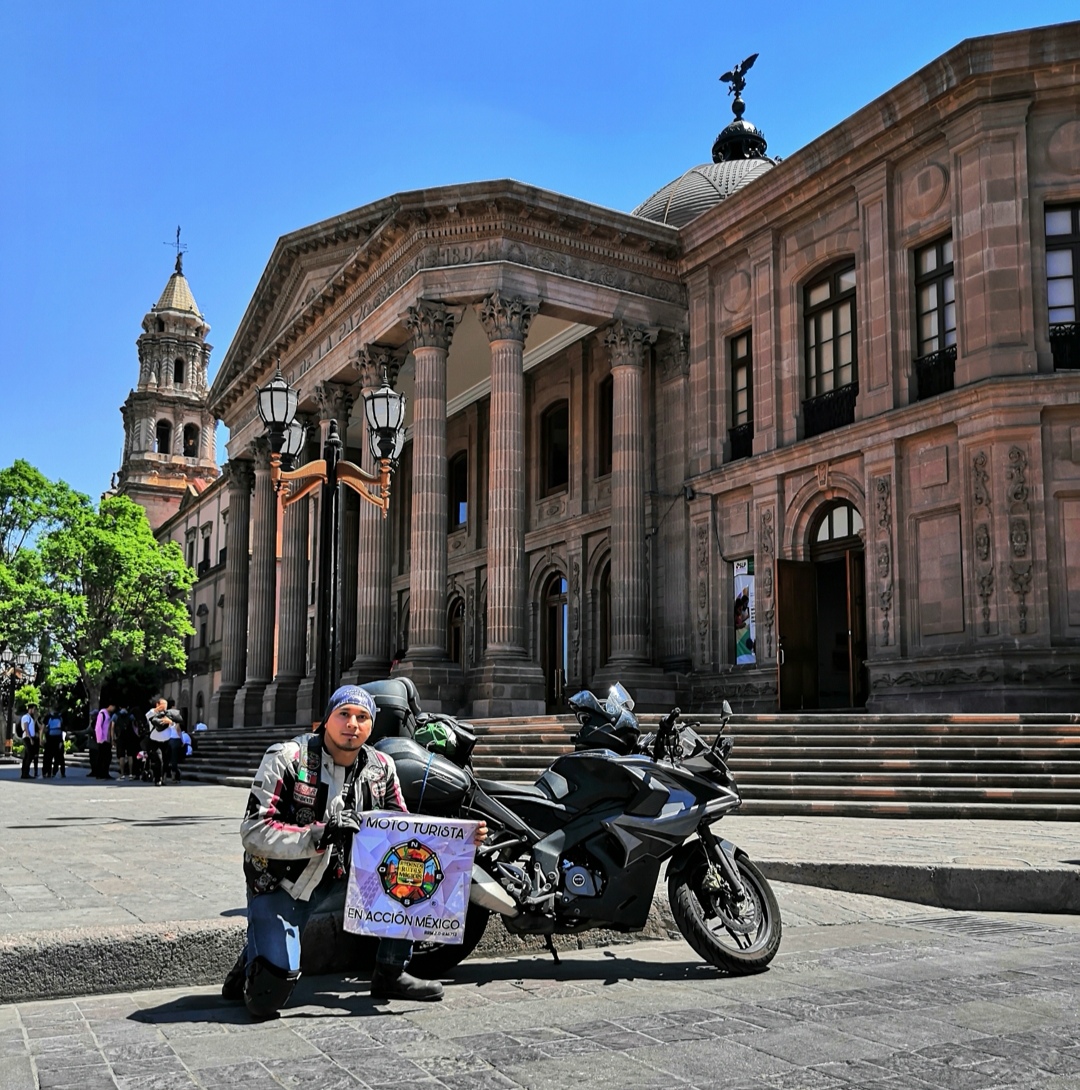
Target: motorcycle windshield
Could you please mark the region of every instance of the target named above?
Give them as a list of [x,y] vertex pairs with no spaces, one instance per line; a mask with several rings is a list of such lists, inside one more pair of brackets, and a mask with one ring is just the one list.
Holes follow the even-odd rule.
[[613,714],[623,711],[632,711],[636,703],[620,682],[616,682],[611,686],[606,703],[607,710]]

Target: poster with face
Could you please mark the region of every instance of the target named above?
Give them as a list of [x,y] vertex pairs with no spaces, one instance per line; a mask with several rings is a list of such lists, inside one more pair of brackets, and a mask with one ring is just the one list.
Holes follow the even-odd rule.
[[755,640],[756,628],[754,563],[752,558],[734,561],[734,594],[733,617],[734,626],[735,662],[739,665],[756,665]]
[[343,926],[347,932],[381,937],[460,944],[463,940],[464,922],[468,906],[477,822],[444,819],[386,811],[364,812],[360,832],[354,833]]

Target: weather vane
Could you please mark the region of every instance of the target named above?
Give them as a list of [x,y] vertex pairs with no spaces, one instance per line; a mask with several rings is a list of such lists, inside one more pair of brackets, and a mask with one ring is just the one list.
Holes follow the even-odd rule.
[[175,246],[176,254],[176,272],[182,274],[182,257],[188,248],[187,244],[180,243],[181,227],[178,225],[176,229],[176,237],[175,242],[166,242],[162,244],[171,246]]
[[728,93],[734,95],[735,99],[732,105],[733,111],[739,118],[745,108],[741,95],[746,85],[745,74],[754,64],[759,54],[755,53],[719,77],[720,81],[729,84]]

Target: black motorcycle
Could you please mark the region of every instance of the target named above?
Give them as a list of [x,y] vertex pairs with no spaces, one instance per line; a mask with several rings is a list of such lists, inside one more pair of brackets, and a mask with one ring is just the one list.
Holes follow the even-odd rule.
[[[675,708],[651,735],[640,736],[630,697],[617,685],[603,704],[591,693],[580,693],[569,700],[581,724],[574,753],[558,757],[533,785],[476,778],[468,762],[475,736],[450,717],[400,712],[399,680],[368,685],[380,707],[375,746],[394,757],[406,802],[411,812],[487,822],[490,835],[477,851],[463,944],[419,947],[411,964],[424,975],[442,975],[461,961],[478,945],[493,911],[499,914],[510,934],[543,936],[554,955],[551,936],[600,928],[624,932],[640,931],[645,925],[661,866],[667,861],[668,897],[677,926],[695,951],[710,964],[740,975],[763,970],[777,953],[782,930],[779,908],[767,881],[742,850],[714,833],[712,824],[741,805],[740,795],[726,763],[732,740],[721,731],[710,746]],[[386,726],[393,707],[395,724]]]

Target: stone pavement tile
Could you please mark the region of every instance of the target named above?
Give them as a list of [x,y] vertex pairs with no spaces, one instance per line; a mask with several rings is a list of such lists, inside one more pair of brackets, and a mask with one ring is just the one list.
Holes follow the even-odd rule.
[[749,1047],[730,1038],[701,1040],[692,1048],[672,1048],[661,1046],[638,1049],[628,1054],[638,1061],[696,1086],[722,1072],[724,1082],[761,1081],[769,1075],[792,1071],[801,1065],[792,1063],[784,1058]]
[[128,1077],[116,1077],[116,1085],[119,1090],[194,1090],[196,1084],[192,1076],[186,1071],[182,1069],[178,1071],[153,1072],[138,1076]]
[[440,1081],[450,1090],[517,1090],[522,1085],[499,1071],[488,1070],[480,1072],[474,1072],[467,1075],[442,1075]]
[[0,1067],[0,1090],[36,1090],[36,1081],[29,1057],[24,1056],[5,1057]]
[[265,1060],[262,1065],[283,1086],[291,1090],[359,1090],[360,1085],[355,1077],[325,1057],[307,1058],[299,1064],[294,1060]]
[[352,1054],[332,1054],[332,1058],[345,1070],[357,1076],[362,1082],[372,1087],[400,1084],[410,1085],[426,1077],[427,1073],[409,1058],[392,1049],[378,1048]]
[[1061,1010],[1043,1001],[1016,999],[1009,1001],[976,1000],[963,1003],[940,1013],[941,1019],[957,1026],[967,1027],[985,1034],[1007,1034],[1045,1026],[1048,1020],[1058,1022]]
[[803,1023],[746,1038],[728,1038],[732,1045],[744,1045],[755,1052],[773,1056],[797,1066],[808,1066],[839,1058],[850,1059],[874,1059],[891,1050],[890,1046],[851,1035],[827,1024]]
[[863,1016],[847,1020],[841,1025],[844,1032],[895,1050],[916,1051],[928,1046],[944,1044],[949,1048],[960,1042],[967,1042],[980,1036],[980,1029],[963,1026],[938,1016],[914,1011],[890,1012],[887,1017],[875,1016]]
[[280,1090],[280,1086],[267,1069],[255,1061],[202,1067],[193,1073],[199,1085],[208,1090]]
[[940,1090],[986,1090],[995,1084],[987,1081],[987,1073],[978,1070],[978,1065],[965,1066],[947,1065],[914,1052],[896,1052],[889,1056],[877,1058],[873,1061],[888,1073],[900,1077],[906,1081],[925,1084],[936,1087]]
[[850,1059],[840,1059],[809,1066],[802,1071],[819,1073],[833,1079],[846,1086],[859,1086],[884,1079],[895,1077],[873,1061]]
[[444,1080],[448,1076],[456,1076],[491,1070],[491,1066],[481,1055],[473,1053],[461,1053],[463,1054],[426,1057],[411,1057],[416,1064],[429,1075]]
[[[631,1049],[650,1046],[657,1044],[658,1039],[636,1031],[619,1031],[599,1035],[590,1039],[605,1049],[613,1051],[625,1051]],[[553,1055],[558,1055],[559,1042],[549,1042],[543,1047]]]
[[0,1031],[0,1057],[25,1055],[27,1049],[25,1036],[20,1026],[15,1028]]
[[[616,1090],[688,1090],[690,1084],[685,1080],[643,1064],[636,1059],[638,1052],[628,1053],[615,1053],[575,1055],[504,1068],[503,1072],[519,1085],[530,1090],[566,1090],[575,1086],[592,1087],[603,1085]],[[722,1084],[726,1090],[735,1090],[734,1083],[726,1080]],[[720,1084],[713,1082],[710,1086],[715,1087]]]
[[770,1090],[843,1090],[844,1083],[835,1077],[813,1068],[802,1068],[791,1072],[787,1072],[767,1077],[765,1081]]
[[319,1055],[316,1047],[289,1030],[285,1021],[272,1024],[269,1028],[251,1028],[249,1032],[231,1034],[178,1038],[173,1038],[169,1043],[176,1056],[190,1069],[196,1070],[201,1068],[268,1059],[301,1058]]
[[89,1073],[83,1071],[52,1074],[38,1073],[38,1085],[41,1090],[115,1090],[116,1082],[105,1067],[100,1072]]

